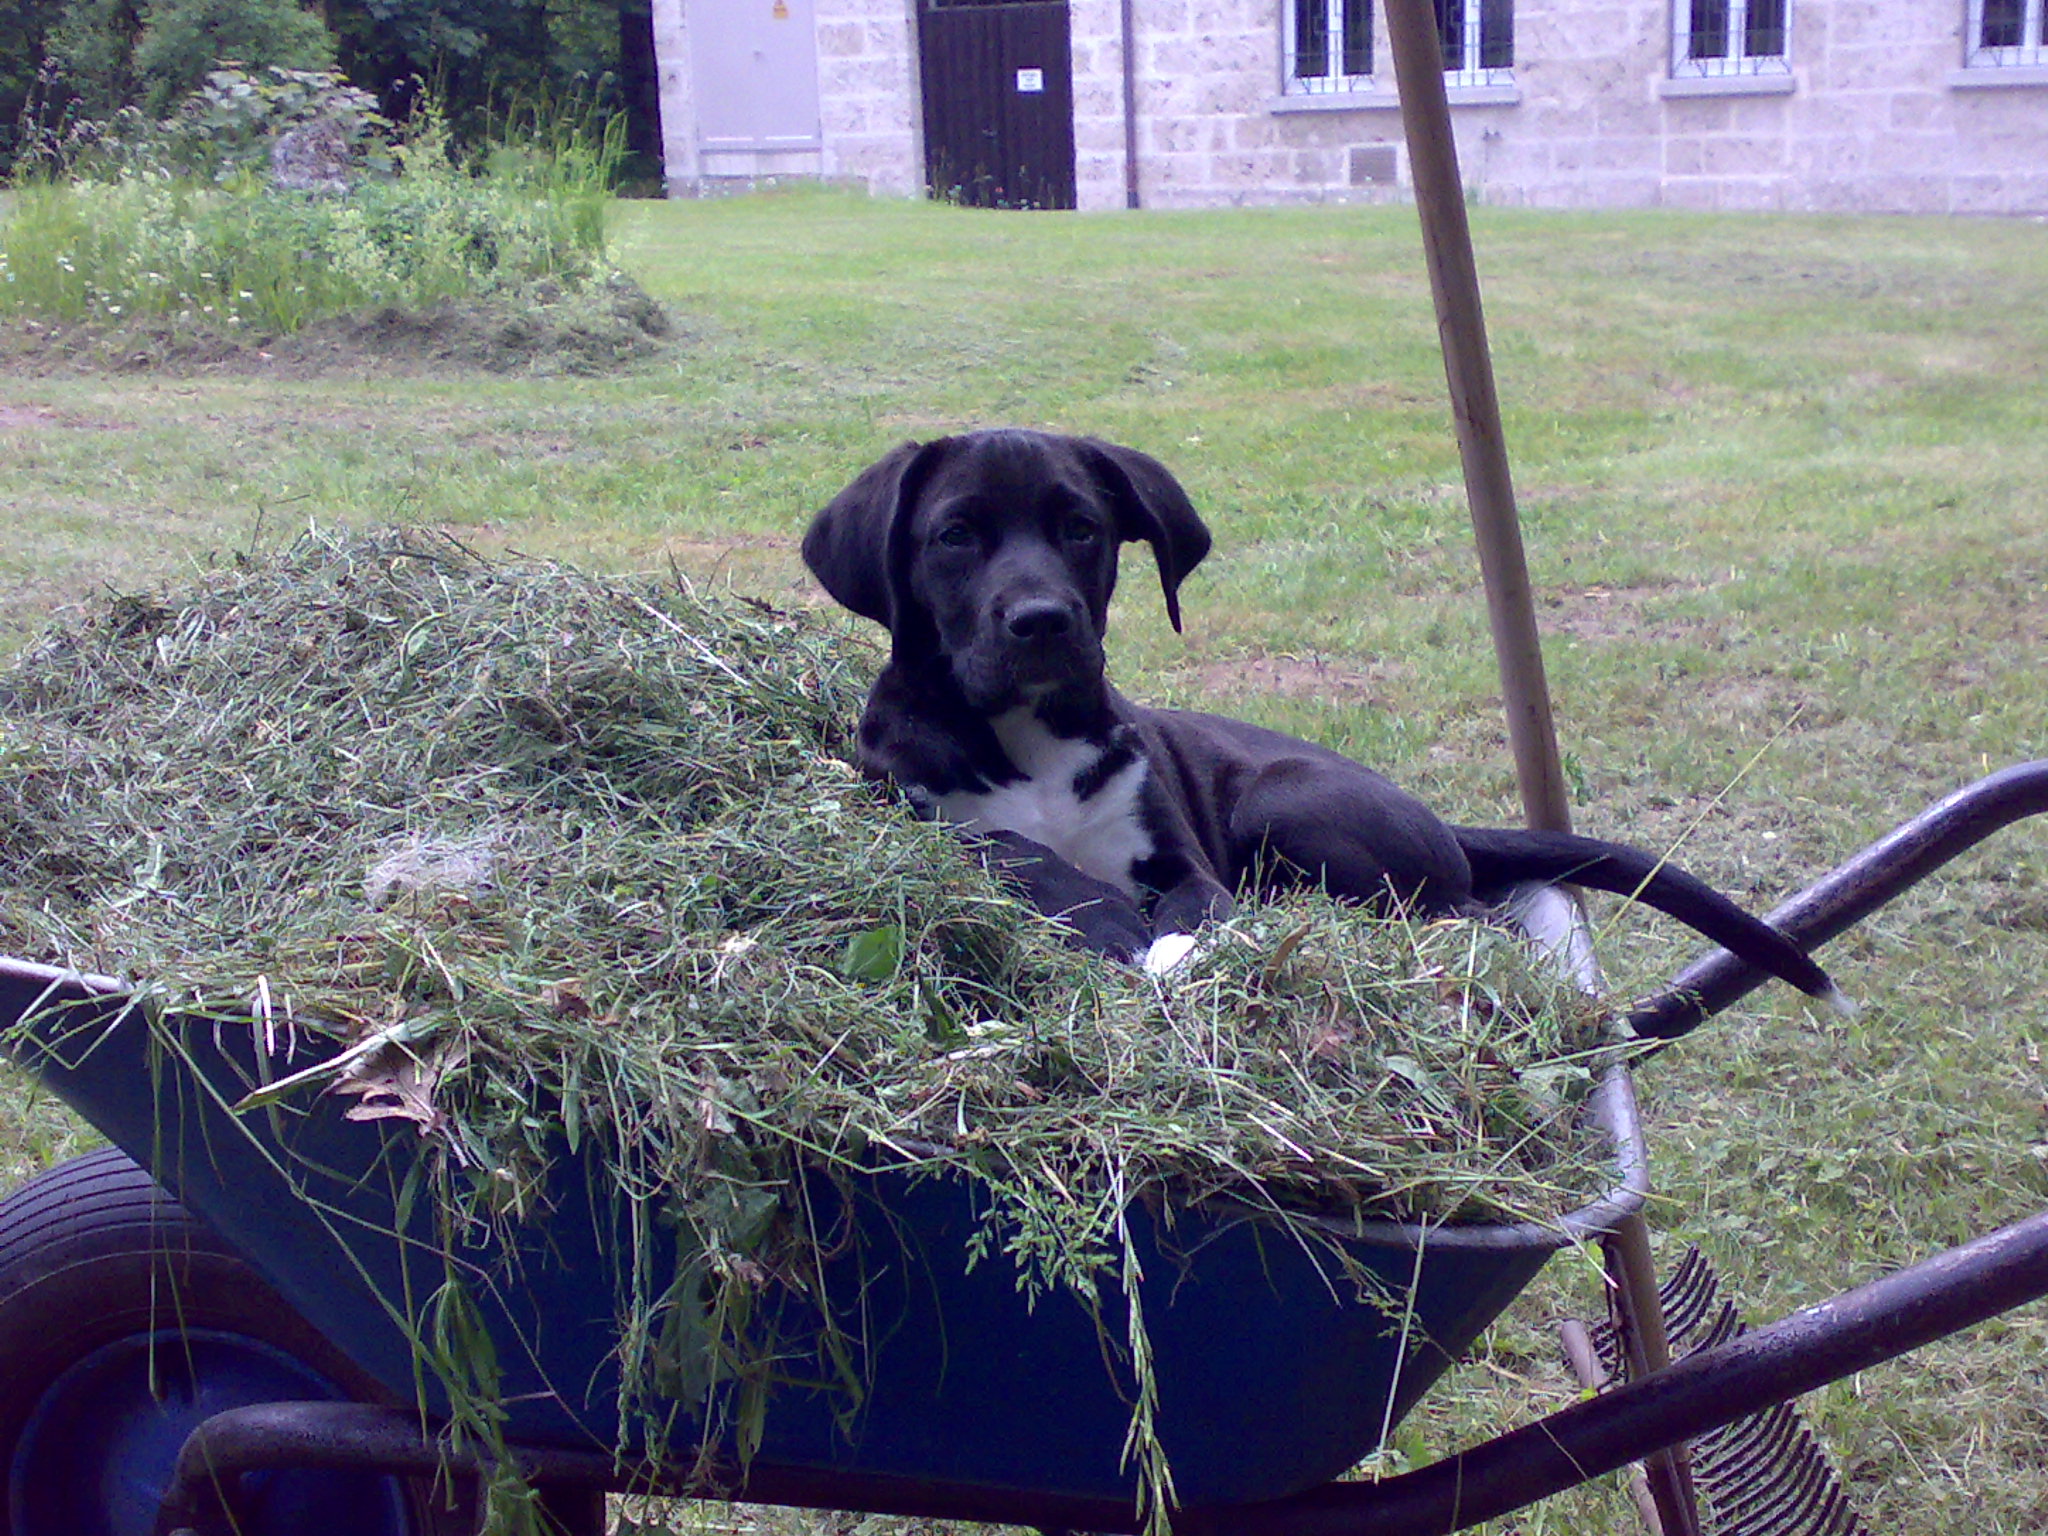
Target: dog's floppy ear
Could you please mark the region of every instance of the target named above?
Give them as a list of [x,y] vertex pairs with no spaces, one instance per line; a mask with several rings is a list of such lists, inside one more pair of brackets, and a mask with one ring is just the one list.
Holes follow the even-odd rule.
[[899,617],[895,550],[897,525],[915,496],[916,467],[926,449],[937,445],[911,441],[897,447],[863,471],[814,518],[802,541],[802,555],[807,566],[834,599],[856,614],[894,631]]
[[1140,451],[1085,437],[1078,444],[1117,508],[1121,539],[1145,539],[1151,546],[1158,570],[1169,620],[1177,633],[1182,627],[1177,591],[1182,581],[1206,555],[1211,545],[1211,535],[1176,478],[1159,461]]

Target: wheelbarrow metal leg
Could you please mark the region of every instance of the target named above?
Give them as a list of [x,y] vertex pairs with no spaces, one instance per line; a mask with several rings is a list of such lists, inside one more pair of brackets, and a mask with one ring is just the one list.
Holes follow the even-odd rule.
[[[1639,1211],[1626,1218],[1602,1242],[1611,1293],[1610,1301],[1631,1379],[1643,1379],[1670,1366],[1671,1356],[1664,1311],[1657,1284],[1646,1219]],[[1655,1536],[1699,1536],[1698,1508],[1684,1443],[1654,1450],[1643,1462],[1643,1477],[1656,1514]]]
[[[156,1524],[157,1536],[234,1536],[233,1497],[243,1475],[270,1468],[340,1470],[419,1478],[448,1477],[472,1483],[484,1469],[483,1458],[473,1450],[456,1450],[423,1431],[414,1414],[367,1404],[319,1401],[262,1403],[224,1411],[206,1420],[184,1442],[163,1495]],[[541,1507],[566,1536],[602,1536],[609,1458],[593,1454],[521,1448],[515,1455],[540,1494]]]

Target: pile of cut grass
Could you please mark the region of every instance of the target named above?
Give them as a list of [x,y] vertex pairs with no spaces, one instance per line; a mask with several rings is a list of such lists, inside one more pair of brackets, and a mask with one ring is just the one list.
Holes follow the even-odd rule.
[[544,282],[517,291],[467,299],[441,298],[419,308],[390,305],[311,320],[289,333],[181,319],[136,319],[121,323],[46,323],[31,319],[0,320],[0,372],[26,376],[87,372],[152,372],[176,376],[247,375],[288,379],[371,372],[380,377],[482,372],[498,375],[598,377],[640,368],[683,340],[666,310],[628,279],[616,276],[571,288]]
[[[1573,1109],[1599,1063],[1599,1012],[1528,965],[1514,942],[1480,924],[1384,921],[1310,897],[1242,912],[1164,983],[1070,948],[943,829],[916,821],[843,757],[875,657],[832,624],[666,584],[605,581],[554,565],[492,563],[439,535],[393,530],[346,538],[309,534],[278,556],[234,558],[179,596],[110,596],[81,624],[51,632],[0,675],[0,951],[125,977],[172,1003],[263,1014],[355,1042],[377,1037],[415,1068],[392,1104],[422,1122],[422,1155],[495,1177],[435,1182],[451,1200],[488,1188],[504,1221],[568,1151],[611,1160],[715,1259],[757,1260],[762,1198],[726,1200],[730,1222],[701,1221],[707,1179],[774,1197],[795,1165],[951,1169],[990,1188],[987,1246],[1012,1252],[1035,1290],[1116,1284],[1125,1204],[1227,1196],[1275,1211],[1422,1219],[1553,1219],[1605,1185],[1599,1151],[1575,1133]],[[785,1224],[774,1260],[704,1266],[738,1288],[804,1272],[800,1224]],[[365,1092],[333,1071],[311,1081]]]

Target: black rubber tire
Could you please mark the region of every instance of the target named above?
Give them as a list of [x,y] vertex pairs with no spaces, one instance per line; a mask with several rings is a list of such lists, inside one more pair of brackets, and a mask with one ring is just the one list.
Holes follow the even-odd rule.
[[[66,1370],[106,1344],[163,1330],[211,1330],[249,1338],[282,1351],[359,1401],[387,1401],[372,1383],[223,1242],[159,1187],[143,1169],[111,1147],[66,1162],[33,1179],[0,1204],[0,1438],[0,1536],[14,1536],[9,1509],[15,1450],[40,1400]],[[423,1487],[408,1487],[415,1531],[425,1536],[450,1528]]]

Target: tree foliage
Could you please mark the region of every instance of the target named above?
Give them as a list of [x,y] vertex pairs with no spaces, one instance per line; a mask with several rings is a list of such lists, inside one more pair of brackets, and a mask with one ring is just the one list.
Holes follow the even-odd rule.
[[658,109],[649,0],[323,0],[315,9],[297,0],[21,0],[0,10],[0,173],[13,162],[25,109],[105,119],[128,107],[159,117],[203,83],[209,70],[228,62],[255,72],[270,66],[312,70],[337,65],[352,83],[376,94],[388,112],[402,116],[425,89],[460,135],[473,141],[488,137],[516,113],[572,100],[585,108],[626,113],[629,147],[655,175],[659,169]]
[[15,6],[0,6],[0,175],[13,163],[24,121],[36,92],[37,80],[44,60],[45,44],[53,7],[28,1]]
[[69,0],[58,9],[46,40],[46,59],[52,73],[86,116],[102,119],[136,102],[137,86],[134,71],[134,50],[144,23],[139,0]]
[[334,39],[318,15],[301,8],[296,0],[150,0],[135,46],[134,69],[143,91],[142,108],[152,116],[161,116],[202,85],[216,65],[234,63],[250,71],[274,66],[299,70],[321,70],[334,64]]
[[334,64],[334,40],[319,16],[290,0],[67,0],[54,17],[44,43],[45,62],[78,112],[101,120],[125,108],[136,107],[153,117],[161,116],[202,85],[208,72],[224,62],[255,70],[273,66],[318,70]]
[[628,114],[628,146],[658,174],[660,150],[650,0],[334,0],[327,11],[338,36],[342,69],[353,81],[384,94],[390,108],[401,111],[414,81],[424,84],[464,138],[486,138],[512,115],[541,103],[570,101]]

